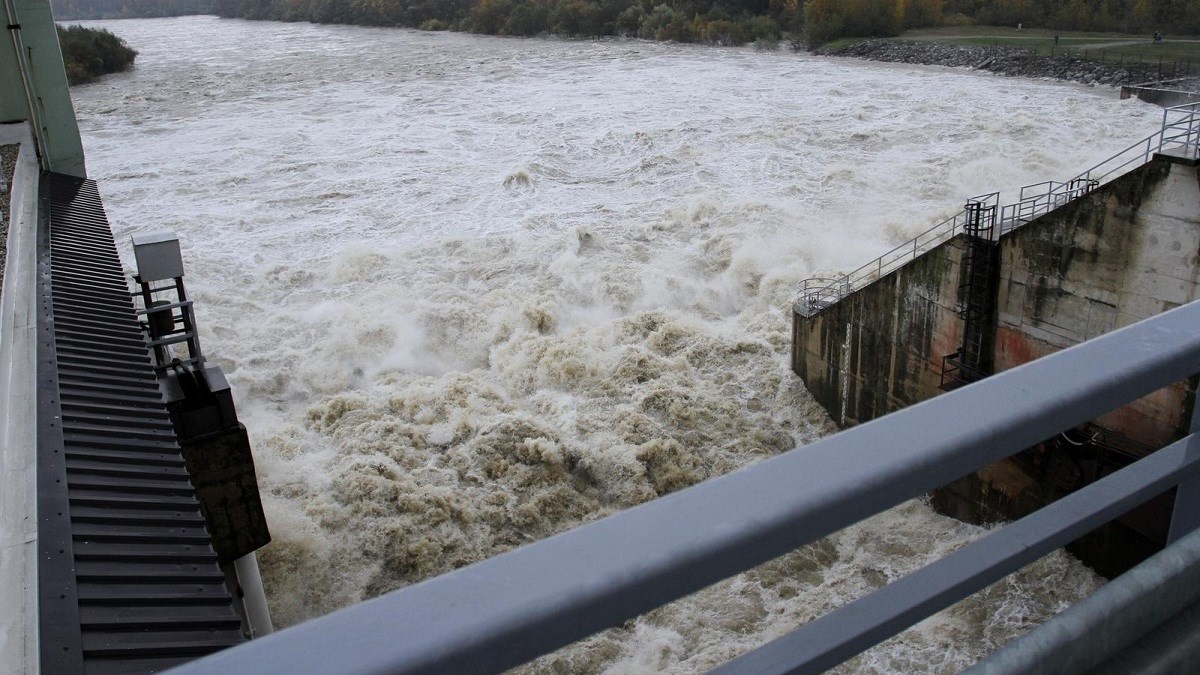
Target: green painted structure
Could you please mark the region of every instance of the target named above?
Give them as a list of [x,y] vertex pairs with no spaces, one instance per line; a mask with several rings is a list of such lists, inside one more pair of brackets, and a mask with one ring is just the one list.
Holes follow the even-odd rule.
[[48,0],[0,0],[3,5],[4,35],[0,49],[0,123],[28,121],[32,129],[42,169],[86,179],[85,161],[78,127],[69,91],[55,25]]

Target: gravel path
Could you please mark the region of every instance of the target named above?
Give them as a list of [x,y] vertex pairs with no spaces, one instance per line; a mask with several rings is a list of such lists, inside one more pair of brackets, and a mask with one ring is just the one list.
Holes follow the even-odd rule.
[[14,168],[19,149],[19,145],[2,145],[0,149],[0,242],[4,242],[0,247],[0,289],[2,289],[3,275],[6,260],[9,206]]

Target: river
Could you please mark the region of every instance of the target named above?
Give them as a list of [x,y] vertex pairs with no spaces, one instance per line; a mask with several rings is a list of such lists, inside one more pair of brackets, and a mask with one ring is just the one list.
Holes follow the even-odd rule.
[[[90,172],[99,183],[127,266],[131,233],[171,228],[180,235],[205,351],[227,371],[251,437],[274,542],[259,553],[274,618],[285,626],[472,562],[817,439],[833,427],[787,366],[793,289],[804,277],[856,267],[958,208],[969,195],[1070,176],[1156,130],[1162,111],[1101,89],[939,68],[879,64],[778,52],[613,40],[507,39],[448,33],[188,18],[100,22],[140,51],[135,70],[73,89]],[[712,666],[961,546],[985,531],[939,516],[917,500],[533,664],[531,670],[692,672]],[[950,672],[960,669],[1099,586],[1092,573],[1060,551],[845,665],[846,672]]]

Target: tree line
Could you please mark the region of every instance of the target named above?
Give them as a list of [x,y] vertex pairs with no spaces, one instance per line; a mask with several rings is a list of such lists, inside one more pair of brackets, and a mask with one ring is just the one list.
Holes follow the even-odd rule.
[[906,29],[947,25],[974,25],[1015,26],[1071,31],[1190,34],[1200,33],[1200,0],[808,0],[804,9],[806,19],[805,30],[810,43],[818,44],[842,36],[883,37],[895,35]]
[[813,47],[843,36],[880,37],[896,35],[904,29],[944,25],[1002,25],[1061,30],[1186,33],[1200,33],[1200,0],[139,0],[51,0],[57,18],[120,18],[190,14],[214,14],[232,18],[409,27],[431,30],[456,30],[498,35],[632,36],[650,39],[734,45],[757,41],[771,43],[786,34]]
[[84,20],[107,19],[146,18],[208,14],[215,14],[214,0],[51,0],[53,16],[58,20]]

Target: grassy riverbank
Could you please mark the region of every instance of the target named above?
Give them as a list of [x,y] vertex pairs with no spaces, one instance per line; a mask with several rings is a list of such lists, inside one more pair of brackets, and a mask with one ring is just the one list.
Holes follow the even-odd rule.
[[1200,36],[1165,36],[1162,42],[1154,43],[1152,35],[1104,32],[1058,31],[1046,29],[1021,29],[993,26],[949,26],[906,31],[895,39],[899,40],[948,44],[1017,47],[1026,48],[1045,56],[1059,56],[1066,55],[1093,60],[1134,60],[1152,62],[1159,60],[1172,61],[1183,58],[1200,64]]
[[1200,76],[1200,39],[1189,37],[1172,37],[1156,43],[1151,36],[1124,33],[1038,30],[983,26],[960,26],[907,31],[894,38],[869,39],[845,38],[823,45],[818,51],[823,54],[854,57],[880,61],[977,68],[1011,76],[1070,80],[1094,85],[1119,86],[1170,80],[1176,82]]

